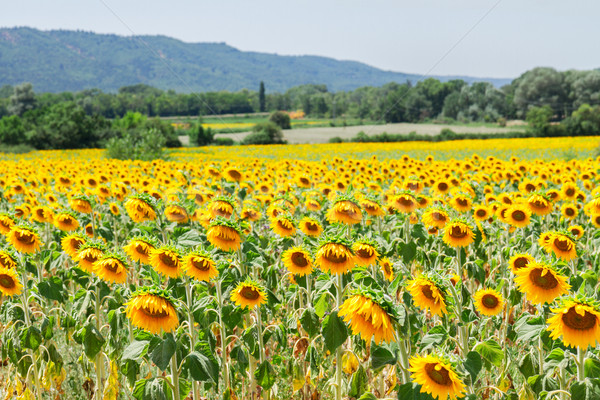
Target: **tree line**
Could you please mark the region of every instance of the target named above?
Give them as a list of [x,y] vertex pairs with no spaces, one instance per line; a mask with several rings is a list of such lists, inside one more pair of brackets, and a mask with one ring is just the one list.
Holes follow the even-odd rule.
[[447,122],[490,122],[502,124],[511,119],[527,119],[537,134],[550,135],[571,135],[596,134],[600,128],[600,71],[558,71],[552,68],[536,68],[526,72],[509,84],[499,88],[485,82],[469,84],[461,80],[441,81],[431,78],[414,83],[389,83],[380,87],[365,86],[351,91],[329,92],[326,85],[310,84],[293,87],[283,93],[265,93],[265,84],[261,82],[258,91],[246,90],[182,94],[170,90],[166,91],[141,84],[123,87],[116,93],[105,93],[98,89],[90,89],[79,92],[47,93],[35,93],[31,84],[0,87],[0,144],[26,143],[37,148],[73,148],[101,146],[109,139],[123,134],[123,123],[117,122],[134,113],[144,116],[145,121],[133,129],[148,129],[149,125],[165,133],[167,144],[177,145],[176,136],[169,124],[162,122],[154,117],[244,114],[262,111],[301,110],[310,117],[353,118],[385,123],[434,121]]

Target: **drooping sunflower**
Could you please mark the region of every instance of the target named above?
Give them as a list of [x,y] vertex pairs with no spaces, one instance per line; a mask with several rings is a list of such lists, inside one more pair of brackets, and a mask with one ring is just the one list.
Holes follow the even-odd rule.
[[124,205],[128,215],[134,222],[139,223],[146,221],[152,221],[156,219],[156,200],[149,193],[141,193],[133,195],[127,199]]
[[390,282],[394,280],[394,270],[393,263],[386,257],[385,257],[380,260],[380,267],[383,274],[386,280]]
[[310,211],[319,211],[321,208],[322,207],[320,202],[316,199],[312,198],[310,198],[306,200],[304,204],[305,208]]
[[418,208],[418,203],[412,193],[413,192],[405,191],[394,196],[390,199],[389,206],[393,208],[394,210],[405,213],[410,213],[414,211]]
[[79,268],[89,273],[94,273],[93,264],[104,256],[104,246],[99,242],[93,242],[88,242],[81,245],[74,260],[79,262],[78,263]]
[[79,223],[75,216],[71,212],[63,211],[55,216],[53,221],[55,226],[60,230],[68,232],[73,231],[79,228]]
[[362,237],[355,242],[352,246],[352,250],[354,251],[356,264],[360,266],[364,266],[375,265],[380,255],[377,247],[377,243],[373,240],[369,239],[365,237]]
[[267,298],[264,290],[261,285],[249,279],[238,284],[235,289],[232,290],[231,295],[231,300],[238,306],[243,308],[259,306],[265,303]]
[[431,207],[426,209],[422,216],[422,221],[424,225],[428,228],[434,227],[439,229],[443,228],[449,220],[448,213],[443,209],[439,207]]
[[338,315],[345,318],[343,320],[349,324],[354,335],[359,334],[368,344],[372,338],[377,345],[383,341],[387,343],[395,340],[394,338],[393,315],[391,311],[391,307],[384,302],[375,300],[372,294],[365,292],[363,293],[358,293],[346,299],[340,307]]
[[379,202],[372,198],[364,197],[359,202],[360,206],[363,207],[367,214],[371,216],[385,216],[385,209],[381,206]]
[[165,246],[151,250],[149,258],[149,263],[154,269],[156,271],[170,278],[175,278],[179,277],[182,271],[183,261],[180,253],[176,248],[168,246]]
[[471,226],[462,220],[451,220],[444,228],[443,241],[448,245],[454,247],[465,247],[474,242],[475,234]]
[[64,252],[70,256],[74,260],[76,260],[77,255],[81,246],[85,244],[86,240],[81,234],[71,234],[66,236],[61,239],[61,246]]
[[578,347],[585,351],[590,346],[595,347],[600,340],[600,305],[594,300],[579,296],[577,297],[570,297],[563,299],[559,307],[551,309],[556,314],[548,319],[549,329],[551,338],[556,339],[562,336],[563,343],[567,346],[574,347]]
[[22,285],[18,277],[17,270],[12,268],[0,267],[0,293],[5,296],[16,296],[21,294],[22,289]]
[[554,253],[558,258],[568,261],[577,257],[576,243],[574,238],[567,232],[552,232],[548,242],[546,246],[544,247],[546,251]]
[[482,314],[488,316],[493,316],[499,314],[503,310],[505,302],[501,294],[495,290],[491,289],[481,289],[476,292],[473,297],[474,303],[477,310]]
[[183,270],[188,276],[198,281],[205,281],[207,282],[218,275],[218,271],[211,255],[203,251],[195,251],[186,255],[183,260]]
[[175,302],[164,289],[153,288],[143,288],[133,293],[126,304],[126,315],[134,326],[154,334],[160,334],[163,332],[172,332],[178,327],[179,323],[176,310],[174,306]]
[[506,212],[505,217],[508,223],[513,226],[518,228],[522,228],[526,226],[530,223],[531,219],[531,212],[529,208],[524,204],[520,203],[516,203],[511,206]]
[[218,196],[209,203],[208,208],[213,218],[218,216],[226,218],[230,218],[232,216],[235,209],[235,202],[232,198],[223,196]]
[[472,201],[470,197],[466,195],[462,194],[458,194],[456,195],[450,199],[449,203],[451,207],[460,212],[467,212],[471,210],[472,206]]
[[5,235],[7,235],[10,231],[11,227],[15,225],[15,223],[14,219],[7,214],[3,213],[0,213],[0,234]]
[[141,236],[138,236],[131,239],[127,245],[123,246],[123,249],[128,256],[133,260],[142,263],[146,264],[150,264],[150,252],[156,248],[156,244],[153,239]]
[[165,207],[164,213],[166,218],[169,222],[175,222],[179,224],[183,224],[189,222],[189,215],[186,209],[179,205],[173,204]]
[[300,220],[299,225],[300,230],[307,236],[316,237],[320,236],[323,231],[321,224],[316,220],[309,217],[305,217]]
[[296,232],[296,228],[294,222],[292,218],[289,214],[281,214],[271,219],[271,227],[273,231],[277,234],[282,237],[287,237],[294,236]]
[[242,210],[241,214],[241,218],[248,221],[255,222],[253,221],[258,221],[261,217],[261,213],[256,208],[252,207],[244,207]]
[[92,212],[92,203],[90,199],[86,196],[82,195],[76,195],[71,198],[70,203],[71,208],[76,211],[81,213],[88,214]]
[[513,255],[509,261],[509,265],[512,271],[515,275],[520,269],[527,267],[531,263],[535,262],[534,257],[528,254],[524,253],[520,253]]
[[581,239],[584,233],[585,232],[583,227],[579,225],[575,225],[571,226],[567,229],[570,234],[576,239]]
[[427,393],[436,399],[442,400],[462,398],[466,392],[466,388],[456,371],[454,366],[448,361],[440,357],[434,355],[420,356],[416,355],[411,358],[409,371],[412,372],[411,376],[412,380],[421,386],[420,393]]
[[546,195],[542,193],[537,192],[533,192],[529,198],[527,199],[527,203],[529,207],[534,214],[543,216],[550,213],[553,208],[553,204],[550,198]]
[[447,294],[446,290],[439,280],[423,275],[415,279],[407,282],[407,290],[412,295],[414,303],[421,309],[425,310],[429,309],[433,315],[437,315],[441,316],[447,313]]
[[550,303],[558,297],[567,293],[572,286],[567,281],[567,277],[556,270],[553,266],[540,262],[530,262],[527,266],[516,271],[516,276],[514,280],[519,290],[527,295],[527,297],[532,303],[537,304]]
[[0,267],[5,268],[12,269],[16,269],[17,265],[17,257],[9,250],[0,250]]
[[240,228],[232,222],[219,217],[210,223],[207,234],[207,238],[212,245],[224,251],[235,251],[239,249],[241,245],[241,235]]
[[42,244],[40,240],[39,235],[35,229],[29,226],[23,225],[14,225],[11,229],[7,236],[8,242],[14,246],[16,250],[22,253],[33,253],[39,250]]
[[244,178],[244,177],[243,173],[236,168],[235,167],[226,168],[222,175],[229,181],[236,182],[241,182]]
[[359,206],[354,198],[346,196],[338,196],[327,212],[326,217],[330,223],[342,223],[348,225],[353,225],[361,222],[363,216]]
[[313,268],[313,263],[312,258],[308,250],[303,247],[298,246],[287,249],[282,255],[282,261],[284,265],[288,270],[291,274],[302,276],[307,275],[311,273]]
[[92,267],[95,274],[103,280],[110,283],[117,283],[122,284],[127,281],[128,266],[123,256],[113,253],[104,255],[94,263]]
[[49,207],[41,206],[37,206],[33,208],[32,213],[32,218],[35,222],[44,223],[52,223],[53,221],[53,212]]
[[596,228],[600,228],[600,214],[592,214],[590,217],[590,221]]
[[337,237],[335,238],[327,238],[321,242],[316,253],[315,264],[323,271],[335,274],[342,274],[351,270],[355,264],[355,256],[350,243],[344,238]]

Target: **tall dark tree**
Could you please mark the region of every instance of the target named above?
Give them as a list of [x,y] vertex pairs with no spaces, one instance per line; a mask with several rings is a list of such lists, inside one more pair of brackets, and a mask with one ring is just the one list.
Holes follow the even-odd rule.
[[27,111],[34,109],[36,104],[36,99],[32,84],[30,83],[26,83],[14,87],[14,92],[10,99],[10,103],[8,107],[8,111],[13,115],[21,116]]
[[266,109],[265,87],[263,81],[260,82],[259,93],[259,110],[260,112],[264,112]]

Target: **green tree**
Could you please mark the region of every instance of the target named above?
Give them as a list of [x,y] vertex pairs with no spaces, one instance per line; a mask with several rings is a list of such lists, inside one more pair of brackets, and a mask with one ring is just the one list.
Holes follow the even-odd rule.
[[15,115],[11,116],[6,116],[0,119],[0,144],[6,144],[13,145],[25,143],[26,139],[25,134],[26,130],[22,120],[19,116]]
[[568,90],[565,84],[564,75],[552,68],[543,68],[539,67],[528,71],[512,82],[515,87],[514,100],[519,116],[527,115],[529,107],[534,106],[542,106],[547,105],[551,107],[555,115],[561,120],[566,114],[565,108],[568,108]]
[[201,146],[205,146],[213,143],[214,139],[214,135],[210,128],[205,129],[202,125],[202,120],[200,119],[191,126],[188,132],[188,135],[190,139],[190,144]]
[[548,130],[550,125],[550,121],[553,115],[553,110],[549,105],[545,105],[541,107],[531,107],[527,113],[526,120],[528,123],[529,129],[537,135],[540,136],[545,136]]
[[107,154],[109,158],[125,160],[141,160],[150,161],[156,159],[165,159],[166,155],[163,148],[167,142],[161,131],[154,129],[140,129],[127,131],[121,138],[112,138],[107,144]]
[[274,144],[282,144],[286,143],[283,138],[283,135],[280,127],[271,121],[262,122],[255,125],[252,130],[252,133],[247,136],[243,139],[241,143],[245,145]]
[[10,99],[10,103],[8,109],[9,113],[13,115],[22,116],[26,112],[35,108],[36,106],[36,100],[34,91],[31,83],[25,83],[14,87],[14,92]]
[[289,114],[285,112],[281,111],[276,111],[271,114],[269,120],[277,125],[282,129],[291,129],[291,120]]
[[259,110],[260,112],[264,112],[266,109],[265,87],[265,86],[263,81],[260,82],[259,91]]

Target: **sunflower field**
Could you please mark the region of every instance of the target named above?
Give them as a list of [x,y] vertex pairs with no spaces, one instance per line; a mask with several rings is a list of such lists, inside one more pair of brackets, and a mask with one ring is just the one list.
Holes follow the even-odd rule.
[[211,399],[473,399],[600,399],[600,296],[598,289],[600,230],[600,159],[593,158],[595,138],[434,142],[430,143],[348,144],[182,149],[171,152],[171,159],[148,162],[108,160],[100,150],[40,152],[3,158],[0,169],[0,399],[190,400]]

